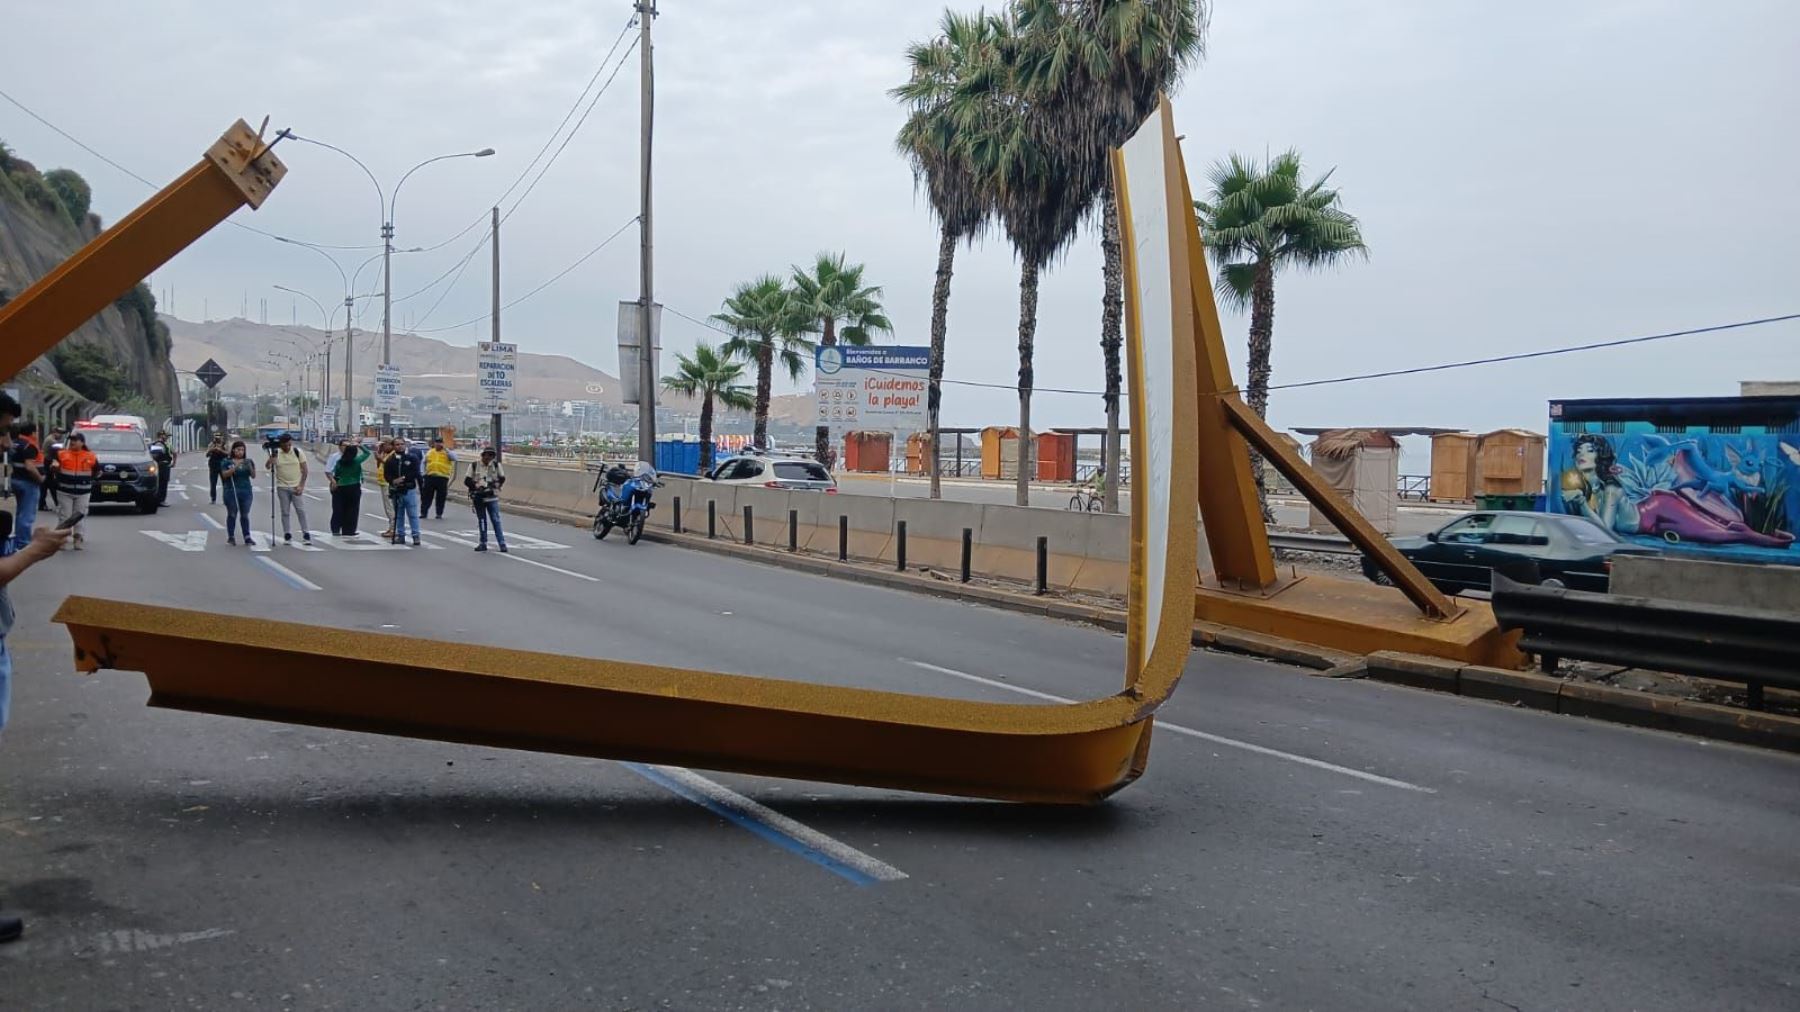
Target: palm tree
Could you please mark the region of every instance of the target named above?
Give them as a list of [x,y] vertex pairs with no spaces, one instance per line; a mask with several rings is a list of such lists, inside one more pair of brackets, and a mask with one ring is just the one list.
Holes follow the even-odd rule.
[[974,73],[998,38],[999,20],[984,13],[968,15],[945,11],[939,38],[909,46],[907,56],[911,71],[908,81],[889,93],[907,106],[908,116],[895,141],[912,169],[916,188],[922,183],[932,210],[940,224],[940,240],[931,318],[928,400],[930,498],[941,498],[939,464],[941,388],[947,332],[947,310],[957,241],[971,242],[984,231],[993,212],[993,196],[958,142],[955,102],[965,90],[967,78]]
[[729,409],[752,410],[756,404],[748,388],[736,382],[742,377],[745,366],[703,342],[695,346],[693,357],[677,352],[678,367],[675,374],[663,377],[662,383],[665,390],[701,399],[699,438],[701,445],[701,471],[711,470],[713,454],[712,429],[715,399]]
[[1155,107],[1159,95],[1174,88],[1183,72],[1203,54],[1207,12],[1202,0],[1016,0],[1019,25],[1031,51],[1019,74],[1027,96],[1057,122],[1057,142],[1071,148],[1074,157],[1092,160],[1081,178],[1095,190],[1076,195],[1085,208],[1098,199],[1103,257],[1103,292],[1100,339],[1105,375],[1106,440],[1103,455],[1115,472],[1105,486],[1105,510],[1118,511],[1122,321],[1122,270],[1117,213],[1107,161],[1109,150],[1123,144]]
[[[1027,506],[1035,462],[1029,439],[1038,284],[1042,269],[1069,246],[1098,188],[1096,177],[1103,164],[1066,142],[1054,103],[1036,100],[1043,92],[1031,82],[1041,79],[1046,29],[1029,38],[1022,34],[1018,6],[994,23],[995,40],[963,80],[953,112],[960,145],[977,175],[994,194],[996,215],[1021,264],[1018,340],[1019,454],[1015,502]],[[1047,18],[1064,16],[1052,2]]]
[[724,356],[745,358],[756,367],[753,444],[758,447],[767,447],[767,427],[775,362],[778,358],[783,371],[796,380],[803,375],[812,344],[805,336],[817,325],[799,299],[777,276],[765,275],[740,285],[723,304],[724,311],[711,318],[731,330],[734,336],[721,347]]
[[[847,263],[844,253],[820,252],[811,267],[794,266],[792,270],[795,295],[809,319],[817,321],[820,332],[820,344],[829,348],[841,342],[851,345],[867,345],[875,333],[892,333],[892,327],[879,300],[883,290],[878,286],[865,286],[863,282],[864,265]],[[829,425],[818,425],[816,431],[816,451],[820,462],[828,467],[832,464]]]
[[[1209,169],[1209,198],[1194,201],[1203,223],[1203,241],[1220,272],[1215,287],[1220,296],[1238,310],[1250,308],[1246,402],[1260,417],[1266,414],[1271,369],[1274,281],[1277,271],[1291,265],[1314,271],[1333,267],[1352,256],[1368,257],[1358,220],[1339,206],[1340,192],[1326,186],[1334,169],[1309,183],[1302,179],[1301,155],[1291,149],[1262,164],[1234,153]],[[1266,501],[1263,459],[1252,453],[1254,475],[1265,518],[1273,519]]]

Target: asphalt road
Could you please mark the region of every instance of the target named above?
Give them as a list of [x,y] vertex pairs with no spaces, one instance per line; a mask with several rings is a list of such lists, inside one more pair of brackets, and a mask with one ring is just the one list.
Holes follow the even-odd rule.
[[1253,660],[1198,653],[1160,722],[1147,776],[1103,806],[1078,810],[1033,808],[501,751],[148,709],[141,675],[72,675],[67,637],[46,618],[68,592],[512,646],[1027,703],[1110,692],[1120,679],[1122,640],[1092,629],[768,568],[656,544],[596,543],[573,529],[513,518],[515,554],[473,554],[456,533],[474,526],[460,509],[427,524],[435,549],[233,550],[179,491],[162,514],[94,516],[88,551],[49,561],[19,582],[14,722],[0,746],[0,897],[30,918],[26,940],[0,947],[0,1008],[877,1008],[1764,1009],[1800,1007],[1800,759],[1372,683],[1327,680]]
[[[929,483],[923,479],[897,478],[892,480],[883,476],[838,473],[837,477],[842,491],[868,495],[892,495],[899,498],[926,498],[929,493]],[[1413,502],[1398,509],[1393,535],[1418,535],[1440,528],[1453,517],[1467,511],[1466,507],[1429,505]],[[942,497],[954,501],[987,504],[1012,505],[1015,501],[1015,488],[1010,482],[965,480],[941,482]],[[1310,522],[1310,510],[1303,498],[1282,496],[1270,498],[1277,525],[1285,528],[1306,529]],[[1073,488],[1048,485],[1033,485],[1029,497],[1031,507],[1066,510],[1073,494]],[[1121,509],[1129,509],[1129,497],[1125,497]],[[1327,525],[1320,532],[1331,533]]]

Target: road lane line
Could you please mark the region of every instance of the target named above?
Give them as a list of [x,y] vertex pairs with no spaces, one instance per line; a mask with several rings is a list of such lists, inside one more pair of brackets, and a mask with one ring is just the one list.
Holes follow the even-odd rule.
[[589,582],[601,582],[599,578],[522,557],[509,551],[501,556],[512,561],[545,569]]
[[256,561],[272,570],[296,588],[314,591],[322,590],[320,586],[310,581],[270,558],[263,556],[258,556]]
[[909,875],[866,853],[777,812],[712,780],[684,768],[626,762],[624,766],[644,778],[708,810],[775,845],[807,859],[860,886],[903,880]]
[[[1378,784],[1422,793],[1435,794],[1435,789],[1328,762],[1174,724],[1158,717],[1154,725],[1159,729],[1266,756],[1281,759]],[[901,658],[913,666],[988,686],[1058,703],[1074,703],[1078,701],[929,663]]]
[[197,516],[204,522],[216,530],[225,530],[224,525],[210,515],[204,512],[197,512]]

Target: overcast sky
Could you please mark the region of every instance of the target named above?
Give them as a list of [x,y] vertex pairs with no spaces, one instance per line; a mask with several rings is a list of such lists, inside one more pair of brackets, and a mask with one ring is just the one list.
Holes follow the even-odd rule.
[[[1227,153],[1298,147],[1314,172],[1334,167],[1348,209],[1362,218],[1372,258],[1325,275],[1284,274],[1277,283],[1275,383],[1702,326],[1800,310],[1800,59],[1800,5],[1775,0],[1520,2],[1218,0],[1203,60],[1174,97],[1196,193],[1206,164]],[[436,163],[410,178],[396,208],[397,246],[435,245],[480,218],[544,144],[631,15],[617,0],[397,0],[250,5],[212,0],[77,0],[9,9],[0,42],[0,87],[108,156],[159,183],[182,172],[235,117],[324,139],[358,155],[385,185],[434,154],[493,146],[498,156]],[[664,0],[657,24],[656,294],[667,305],[704,318],[737,281],[841,248],[883,286],[900,343],[927,344],[936,230],[891,142],[902,115],[885,91],[904,77],[903,47],[933,33],[941,8],[916,2]],[[1278,425],[1387,424],[1543,428],[1550,397],[1733,394],[1740,378],[1800,378],[1800,325],[1790,323],[1610,352],[1274,394],[1270,413]],[[637,214],[638,71],[635,53],[569,146],[503,228],[502,295],[516,297],[554,275]],[[268,297],[271,322],[291,316],[281,283],[309,291],[328,306],[343,296],[338,274],[315,253],[221,227],[154,276],[183,318],[228,317]],[[527,349],[567,353],[614,372],[616,302],[637,297],[637,234],[632,228],[559,282],[505,313],[504,335]],[[238,219],[304,240],[341,245],[378,244],[378,195],[358,168],[331,150],[283,144],[289,176],[262,210]],[[1016,375],[1017,270],[1004,240],[959,254],[950,315],[948,376],[1006,383]],[[1081,389],[1100,386],[1098,249],[1087,236],[1044,278],[1038,333],[1038,384]],[[93,183],[96,208],[110,223],[138,203],[148,190],[1,102],[0,137],[41,168],[72,166]],[[396,305],[396,322],[425,330],[481,319],[434,335],[464,345],[486,337],[490,266],[484,248],[458,279]],[[456,265],[475,245],[478,229],[432,253],[395,257],[394,293],[404,297]],[[953,387],[945,396],[947,422],[986,425],[1015,415],[1011,392]],[[1100,424],[1098,397],[1040,394],[1033,415],[1040,425]],[[664,344],[678,349],[717,336],[666,316]],[[1240,374],[1246,319],[1227,313],[1225,327]],[[352,270],[370,251],[337,254]]]

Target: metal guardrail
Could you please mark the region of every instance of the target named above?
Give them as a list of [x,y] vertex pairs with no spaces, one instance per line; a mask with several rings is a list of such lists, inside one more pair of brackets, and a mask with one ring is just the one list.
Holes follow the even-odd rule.
[[1502,630],[1522,629],[1520,649],[1539,655],[1542,670],[1553,674],[1562,659],[1578,659],[1746,683],[1748,706],[1761,710],[1765,684],[1800,690],[1800,614],[1523,585],[1496,573],[1493,580],[1492,607]]
[[1291,533],[1270,531],[1268,535],[1269,543],[1272,548],[1294,551],[1304,551],[1328,554],[1355,555],[1361,554],[1350,540],[1341,536],[1331,534]]

